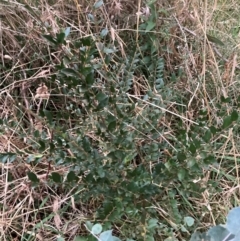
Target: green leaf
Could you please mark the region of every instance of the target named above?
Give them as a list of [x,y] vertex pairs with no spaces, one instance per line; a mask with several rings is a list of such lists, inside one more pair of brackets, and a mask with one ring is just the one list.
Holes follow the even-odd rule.
[[49,145],[49,149],[50,153],[53,153],[55,150],[55,146],[53,142],[50,142]]
[[155,241],[154,237],[151,235],[146,235],[145,240],[146,241]]
[[9,155],[6,153],[1,153],[0,156],[0,160],[2,163],[6,163],[8,158],[9,158]]
[[78,72],[71,68],[63,68],[63,70],[62,68],[60,72],[66,75],[66,76],[79,77],[80,77]]
[[41,203],[39,207],[39,209],[43,208],[48,200],[49,200],[49,196],[46,196]]
[[90,221],[86,221],[86,223],[85,223],[88,229],[91,230],[92,230],[93,225]]
[[70,35],[71,28],[69,27],[67,27],[64,32],[65,36],[65,38],[68,37],[69,33]]
[[208,40],[211,42],[215,43],[219,45],[224,46],[224,43],[222,41],[215,37],[208,34],[206,34]]
[[177,174],[178,176],[179,181],[183,181],[185,178],[186,174],[186,170],[182,169],[180,169]]
[[147,24],[146,31],[150,31],[156,26],[156,22],[148,21]]
[[100,224],[95,224],[92,228],[91,230],[93,234],[97,235],[101,233],[102,231],[102,225]]
[[186,160],[186,155],[184,153],[180,152],[177,154],[177,159],[180,161],[182,161]]
[[121,160],[124,159],[124,152],[120,150],[115,150],[111,152],[106,156],[113,159]]
[[28,172],[27,174],[29,179],[31,179],[29,180],[35,183],[38,183],[39,181],[39,180],[36,175],[36,174],[32,172]]
[[88,241],[88,237],[86,237],[76,236],[74,239],[74,241]]
[[98,174],[100,178],[104,178],[105,176],[105,172],[103,168],[101,167],[99,167],[97,171]]
[[231,116],[228,116],[224,118],[222,128],[224,129],[228,127],[232,124],[232,120]]
[[94,15],[90,14],[89,12],[87,15],[87,16],[90,21],[94,22],[95,20],[95,19]]
[[47,119],[50,124],[52,123],[52,112],[48,111],[49,110],[45,110],[43,111],[45,116],[46,116]]
[[231,120],[233,121],[237,121],[238,119],[238,113],[235,109],[231,114]]
[[205,142],[209,142],[211,138],[211,134],[212,135],[210,130],[206,130],[204,134],[203,139]]
[[44,38],[49,42],[55,45],[57,45],[57,41],[50,35],[42,35],[43,37]]
[[207,165],[212,164],[216,161],[214,156],[212,155],[210,155],[206,157],[203,159],[203,162]]
[[109,132],[110,131],[111,132],[115,130],[116,128],[117,123],[115,119],[114,121],[113,121],[109,123],[107,128]]
[[103,52],[107,54],[110,54],[116,52],[114,49],[104,47]]
[[104,28],[101,32],[100,35],[101,37],[105,37],[108,33],[108,31],[109,33],[108,28]]
[[11,163],[16,159],[17,155],[14,153],[10,153],[9,156],[9,163]]
[[111,239],[111,241],[121,241],[118,237],[112,236]]
[[111,241],[112,235],[112,230],[107,230],[109,231],[105,231],[101,233],[99,237],[101,241],[102,240],[107,241]]
[[[190,241],[211,241],[209,237],[208,238],[206,233],[202,233],[197,231],[198,232],[194,232],[191,237]],[[212,241],[214,241],[213,239]]]
[[101,0],[97,1],[94,5],[95,10],[96,9],[101,7],[103,5],[103,1]]
[[90,72],[92,73],[89,73],[86,77],[86,81],[87,85],[91,86],[91,84],[92,86],[95,80],[94,75],[94,73]]
[[157,89],[159,89],[163,87],[164,87],[164,83],[163,78],[158,78],[157,80],[156,78],[155,84]]
[[91,150],[91,145],[89,139],[86,137],[84,137],[83,140],[83,147],[86,152],[92,151]]
[[[108,100],[108,96],[102,93],[99,95],[96,96],[97,98],[100,103],[102,102],[106,102],[104,101]],[[101,95],[101,98],[98,98],[100,95]],[[102,97],[103,97],[103,98],[102,99]],[[100,99],[101,99],[101,100],[100,101]]]
[[184,216],[184,223],[188,226],[190,227],[194,225],[195,220],[191,217],[190,216],[186,216],[185,218]]
[[231,101],[230,97],[225,98],[224,96],[221,96],[221,102],[224,103],[229,103]]
[[44,152],[46,148],[45,146],[45,142],[44,142],[41,140],[39,140],[38,144],[40,145],[39,150],[40,152]]
[[151,218],[148,222],[148,227],[149,229],[154,228],[158,226],[158,220],[154,218]]
[[56,172],[52,172],[51,175],[52,180],[57,183],[61,183],[62,182],[62,178],[60,174]]
[[5,153],[0,153],[0,162],[5,163],[8,161],[9,163],[13,162],[16,158],[17,157],[15,153],[7,152]]
[[97,105],[97,109],[101,109],[105,107],[108,103],[108,96],[106,95],[102,92],[101,92],[97,94],[96,97],[96,98],[99,102],[98,107]]
[[230,232],[235,235],[235,239],[233,240],[237,241],[240,240],[240,225],[239,227],[240,219],[240,207],[235,207],[228,213],[227,218],[226,226],[225,226],[229,232],[230,230]]
[[184,232],[188,232],[188,231],[184,225],[180,225],[181,231]]
[[83,46],[91,46],[92,42],[92,38],[90,37],[84,37],[86,38],[82,38],[81,41]]
[[38,160],[44,156],[41,154],[37,154],[37,152],[34,156],[34,154],[28,156],[26,161],[28,162],[26,163],[34,162],[32,161]]
[[78,179],[78,178],[75,173],[74,171],[70,171],[67,176],[67,181],[70,182],[77,181]]
[[192,142],[189,147],[189,151],[193,154],[197,153],[196,152],[196,147]]
[[65,39],[65,33],[63,32],[61,33],[56,34],[57,39],[55,40],[57,40],[57,44],[63,44]]
[[58,236],[57,241],[63,241],[66,240],[62,237],[59,237]]
[[[207,233],[208,236],[211,237],[211,241],[225,241],[223,240],[230,241],[236,240],[238,239],[234,239],[234,235],[231,235],[230,233],[225,227],[218,225],[219,226],[215,226],[209,229],[209,231]],[[230,240],[230,234],[232,238]]]
[[217,129],[213,126],[209,127],[210,130],[213,135],[215,135],[217,133]]
[[131,153],[126,155],[123,160],[123,163],[126,164],[133,160],[137,155],[137,152],[136,151],[132,151]]

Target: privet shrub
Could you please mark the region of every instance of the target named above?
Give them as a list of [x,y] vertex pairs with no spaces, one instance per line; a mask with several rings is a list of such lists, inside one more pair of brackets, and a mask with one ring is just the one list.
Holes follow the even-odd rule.
[[[66,39],[70,33],[70,27],[54,36],[44,35],[50,46],[50,52],[61,51],[56,60],[49,59],[53,65],[51,78],[45,84],[50,93],[38,97],[42,101],[36,110],[32,109],[35,114],[36,121],[41,122],[47,128],[31,130],[27,133],[33,133],[33,137],[27,142],[32,145],[32,152],[1,153],[1,160],[4,164],[7,160],[13,162],[17,156],[27,156],[27,161],[34,165],[46,160],[52,165],[70,166],[68,173],[62,173],[50,171],[47,180],[50,185],[66,188],[75,187],[74,198],[76,202],[86,203],[93,198],[100,202],[96,218],[111,222],[130,217],[140,222],[154,222],[154,227],[158,227],[156,219],[148,219],[157,215],[155,209],[150,207],[155,202],[164,203],[165,207],[177,224],[182,223],[184,211],[179,208],[179,200],[187,201],[190,196],[198,197],[207,185],[196,181],[202,179],[206,170],[217,161],[212,153],[218,147],[210,142],[214,137],[238,120],[238,114],[235,110],[229,115],[223,114],[223,124],[208,126],[208,112],[200,109],[199,117],[194,124],[179,114],[169,111],[167,106],[170,101],[174,101],[175,96],[174,92],[168,84],[164,82],[163,74],[164,68],[164,61],[158,53],[159,46],[156,47],[158,35],[150,31],[157,27],[151,24],[157,16],[153,14],[151,18],[144,22],[139,28],[144,31],[140,34],[139,41],[128,53],[127,57],[121,57],[117,47],[103,39],[107,38],[108,30],[102,31],[98,36],[81,38],[77,40],[71,40],[67,43]],[[163,119],[172,118],[176,133],[169,135],[165,134],[166,126],[162,124]],[[3,129],[19,125],[5,117],[1,122]],[[32,183],[37,185],[39,181],[35,173],[29,171],[28,176]],[[148,240],[153,240],[154,232],[149,228]],[[144,76],[145,82],[138,83],[139,76]],[[97,230],[96,236],[102,232]],[[141,239],[134,234],[137,240]]]

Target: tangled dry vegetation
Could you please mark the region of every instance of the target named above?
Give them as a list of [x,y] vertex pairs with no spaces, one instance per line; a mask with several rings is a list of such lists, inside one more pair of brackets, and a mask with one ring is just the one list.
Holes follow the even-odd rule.
[[[128,1],[108,0],[94,14],[97,19],[105,19],[94,25],[88,20],[87,15],[92,13],[92,6],[97,3],[91,0],[87,1],[70,0],[50,1],[39,0],[37,5],[33,0],[24,1],[14,0],[0,2],[0,104],[1,120],[7,119],[11,120],[8,126],[1,125],[0,148],[1,153],[10,153],[21,152],[21,156],[17,156],[14,162],[4,160],[1,164],[0,189],[0,221],[0,240],[55,240],[63,234],[66,240],[74,240],[75,236],[86,232],[82,224],[87,220],[94,220],[94,213],[100,201],[94,199],[89,203],[75,203],[73,196],[75,188],[61,187],[56,188],[45,181],[52,172],[67,173],[70,166],[54,165],[46,159],[34,165],[26,160],[28,152],[39,156],[38,145],[35,140],[34,131],[47,130],[49,140],[53,134],[39,114],[43,105],[47,106],[55,113],[65,108],[65,104],[76,100],[62,91],[62,85],[57,82],[53,85],[49,84],[55,65],[60,64],[63,55],[67,53],[65,46],[54,52],[42,36],[50,33],[54,36],[63,29],[71,26],[71,32],[67,44],[71,45],[71,40],[89,36],[96,36],[103,28],[108,27],[112,43],[116,43],[121,58],[125,58],[129,53],[130,43],[139,40],[138,32],[142,15],[147,17],[152,14],[143,0]],[[196,122],[200,108],[207,109],[209,122],[222,122],[218,115],[221,96],[228,97],[232,100],[224,104],[228,112],[232,112],[232,103],[238,102],[239,90],[239,21],[240,8],[237,0],[225,1],[221,0],[203,1],[157,1],[155,3],[160,14],[156,24],[159,32],[159,53],[165,60],[164,79],[175,93],[179,102],[168,103],[167,108],[169,112],[160,122],[166,127],[166,133],[174,136],[176,123],[173,113],[187,119],[185,128],[190,128],[190,121]],[[187,210],[202,219],[202,228],[210,225],[231,207],[239,202],[239,184],[238,163],[240,155],[238,134],[230,130],[211,142],[221,143],[220,147],[214,154],[219,158],[220,164],[213,173],[206,172],[206,180],[216,180],[222,189],[216,193],[213,188],[204,192],[201,199],[191,199]],[[136,97],[147,88],[147,79],[136,72],[135,79],[131,95]],[[29,171],[34,172],[40,180],[40,186],[33,187],[27,175]],[[172,225],[175,221],[170,219],[164,211],[159,211],[159,215]],[[75,119],[69,119],[67,124],[73,135]],[[183,115],[177,106],[185,105],[186,109]],[[33,238],[26,239],[26,234]],[[99,59],[94,59],[96,65]],[[120,227],[115,228],[120,233]],[[70,156],[74,155],[68,150]],[[93,138],[92,133],[87,133]]]

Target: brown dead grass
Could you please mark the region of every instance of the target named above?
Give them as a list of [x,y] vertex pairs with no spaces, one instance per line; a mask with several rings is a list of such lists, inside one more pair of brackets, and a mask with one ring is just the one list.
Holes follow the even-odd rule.
[[[58,190],[46,183],[46,178],[53,171],[66,173],[69,167],[51,166],[43,159],[40,164],[33,166],[27,163],[25,153],[35,140],[27,128],[26,124],[36,128],[46,128],[41,119],[32,120],[37,116],[39,103],[39,84],[47,82],[51,75],[52,63],[57,63],[62,53],[62,49],[50,56],[49,47],[41,36],[48,33],[55,34],[62,28],[70,26],[72,30],[71,37],[75,39],[99,33],[106,25],[111,31],[112,42],[117,41],[123,57],[128,53],[126,38],[134,38],[140,20],[135,13],[146,11],[144,1],[106,1],[105,5],[94,13],[95,17],[103,20],[99,25],[92,25],[85,16],[92,13],[93,1],[82,1],[80,5],[77,0],[71,1],[59,1],[53,4],[42,0],[38,6],[34,6],[32,1],[26,1],[35,12],[31,12],[21,1],[12,0],[10,4],[4,1],[0,2],[0,58],[1,70],[0,74],[1,90],[0,100],[1,118],[10,117],[19,124],[19,129],[13,129],[3,128],[0,142],[1,152],[23,151],[14,163],[1,163],[0,190],[1,195],[0,200],[1,207],[0,218],[0,240],[20,240],[23,234],[30,234],[33,240],[56,240],[61,231],[67,240],[73,240],[74,236],[83,232],[82,222],[93,218],[94,204],[75,204],[72,197],[73,190]],[[184,73],[173,87],[188,99],[187,103],[188,111],[185,117],[194,120],[200,107],[205,107],[208,111],[210,121],[216,121],[218,109],[215,104],[219,101],[221,96],[230,97],[234,100],[238,99],[239,77],[238,73],[239,65],[239,32],[238,34],[240,8],[237,0],[195,1],[168,1],[168,4],[157,1],[158,8],[167,12],[159,18],[160,31],[166,34],[162,46],[166,46],[168,50],[162,53],[166,63],[165,77],[170,81],[170,74],[177,69]],[[216,180],[223,190],[214,194],[214,190],[204,192],[201,200],[190,200],[194,209],[193,216],[201,216],[205,227],[213,224],[218,217],[226,214],[227,210],[239,202],[239,178],[238,174],[239,140],[234,133],[228,132],[220,139],[225,141],[216,154],[222,159],[222,163],[215,171],[215,175],[211,175],[206,171],[206,179]],[[41,181],[40,187],[32,188],[27,177],[28,170],[36,173]],[[224,47],[210,42],[206,39],[206,33],[215,36],[225,43]],[[133,92],[137,95],[146,87],[142,78],[134,88]],[[28,135],[28,140],[21,137],[22,131]],[[29,111],[29,105],[35,105],[35,110]],[[168,219],[166,213],[160,212],[164,219]],[[23,119],[19,119],[18,111],[22,112]],[[61,108],[61,103],[56,103],[57,108]],[[12,175],[13,181],[7,182]],[[67,209],[62,211],[63,207],[68,205]],[[228,166],[235,168],[229,170]]]

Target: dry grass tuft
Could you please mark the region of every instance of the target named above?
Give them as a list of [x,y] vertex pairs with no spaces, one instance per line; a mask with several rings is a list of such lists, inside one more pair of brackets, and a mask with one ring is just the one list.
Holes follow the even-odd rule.
[[[67,240],[72,240],[77,234],[86,232],[82,224],[85,220],[94,220],[94,212],[99,202],[93,199],[92,203],[88,204],[74,203],[72,196],[73,190],[63,186],[61,190],[57,190],[54,185],[50,186],[45,180],[52,172],[67,173],[69,167],[54,166],[42,157],[38,164],[34,166],[25,159],[29,150],[38,156],[37,145],[34,141],[32,129],[40,131],[47,128],[43,120],[37,117],[43,100],[46,105],[53,105],[56,110],[63,108],[62,99],[53,103],[49,98],[51,91],[58,87],[57,84],[50,89],[45,85],[51,77],[53,63],[58,64],[65,49],[61,49],[51,54],[50,47],[41,35],[50,33],[54,35],[59,32],[62,28],[71,27],[71,37],[77,39],[88,36],[94,36],[106,27],[110,30],[112,43],[120,47],[123,59],[128,51],[128,41],[136,38],[136,31],[140,23],[139,14],[148,17],[151,13],[144,1],[110,0],[105,2],[104,6],[93,12],[92,8],[94,1],[57,1],[39,1],[39,5],[35,6],[33,1],[26,1],[27,5],[21,1],[14,0],[9,3],[1,0],[0,7],[0,81],[1,85],[0,96],[0,115],[1,119],[9,118],[19,125],[12,129],[6,127],[2,132],[0,138],[0,152],[21,152],[13,164],[6,162],[1,164],[0,187],[0,203],[1,207],[0,218],[0,240],[20,240],[25,235],[31,236],[33,240],[55,240],[62,232]],[[172,84],[172,88],[178,93],[180,97],[187,100],[185,105],[187,109],[186,118],[194,121],[198,114],[199,109],[203,107],[208,110],[208,117],[210,122],[219,121],[217,104],[222,96],[231,98],[231,103],[236,102],[239,95],[239,57],[240,53],[239,22],[240,6],[238,0],[195,1],[186,0],[182,1],[156,1],[159,10],[163,9],[158,20],[159,32],[164,37],[159,46],[167,49],[159,53],[165,60],[165,79],[170,82],[172,73],[178,71],[183,73],[178,81]],[[217,145],[221,144],[215,154],[219,157],[220,163],[218,167],[211,167],[211,171],[206,171],[206,180],[211,180],[218,183],[218,187],[213,186],[202,194],[202,198],[189,200],[193,209],[189,206],[188,211],[192,216],[201,217],[201,222],[205,228],[222,219],[231,207],[239,204],[240,199],[239,192],[240,188],[239,165],[240,155],[239,151],[240,141],[237,134],[229,131],[214,141]],[[132,91],[132,95],[137,96],[145,92],[148,88],[146,79],[136,73]],[[27,176],[28,171],[36,172],[41,184],[37,187],[32,187]],[[168,132],[174,135],[174,119],[166,117],[161,123],[166,126]],[[158,206],[159,215],[171,223],[171,217]],[[218,44],[216,40],[211,42],[207,35],[215,37],[223,42],[224,46]],[[168,110],[178,113],[175,103],[171,103]],[[92,15],[100,24],[95,24],[89,20],[88,15]],[[226,104],[229,114],[232,110],[231,104]],[[23,138],[21,133],[25,133],[28,138]],[[49,130],[49,140],[52,134]]]

